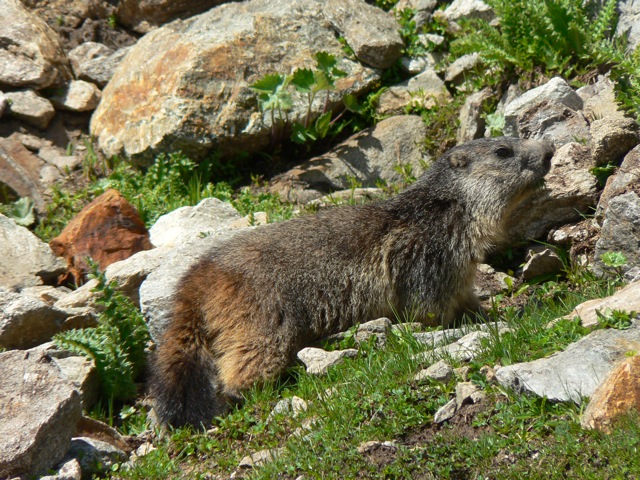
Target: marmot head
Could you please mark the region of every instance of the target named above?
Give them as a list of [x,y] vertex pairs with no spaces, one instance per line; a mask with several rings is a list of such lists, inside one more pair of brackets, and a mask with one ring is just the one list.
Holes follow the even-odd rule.
[[445,164],[450,172],[449,178],[456,186],[455,190],[464,194],[468,204],[490,203],[498,209],[502,207],[506,209],[519,202],[542,185],[544,177],[549,171],[554,151],[553,146],[546,141],[505,137],[475,140],[450,149],[439,161]]

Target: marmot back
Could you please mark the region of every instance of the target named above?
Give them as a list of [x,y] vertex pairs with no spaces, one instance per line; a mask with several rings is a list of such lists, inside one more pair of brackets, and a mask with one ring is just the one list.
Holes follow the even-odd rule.
[[472,290],[476,265],[503,234],[505,223],[514,208],[541,184],[550,167],[553,148],[544,142],[511,138],[479,139],[454,148],[435,162],[413,185],[390,200],[362,206],[345,206],[244,232],[223,243],[189,270],[178,286],[173,318],[160,343],[152,363],[151,395],[155,398],[155,410],[162,423],[178,426],[186,423],[205,426],[256,381],[273,378],[292,363],[298,350],[329,334],[345,330],[355,324],[410,308],[425,325],[448,325],[466,313],[476,312],[480,305]]

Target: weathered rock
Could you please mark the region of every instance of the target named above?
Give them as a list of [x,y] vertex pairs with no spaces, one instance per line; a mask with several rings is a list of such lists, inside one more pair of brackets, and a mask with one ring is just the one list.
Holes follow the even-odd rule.
[[468,404],[472,404],[480,402],[485,396],[483,392],[474,384],[470,382],[461,382],[456,385],[455,393],[456,391],[456,410],[459,410],[463,406]]
[[81,467],[79,463],[76,459],[72,459],[65,462],[55,475],[47,475],[39,478],[41,480],[82,480],[82,471]]
[[392,453],[398,451],[398,444],[393,441],[385,441],[383,442],[374,440],[372,441],[368,441],[363,443],[358,446],[357,451],[362,455],[368,455],[382,450]]
[[464,82],[466,73],[474,69],[480,62],[480,55],[475,51],[474,53],[464,55],[454,61],[447,69],[445,75],[445,81],[450,82],[456,85],[460,85]]
[[55,109],[49,100],[41,97],[31,90],[5,93],[5,97],[9,100],[9,106],[8,111],[10,115],[26,123],[42,130],[46,129],[49,125],[55,114]]
[[61,91],[63,92],[50,98],[55,107],[65,110],[80,112],[91,111],[95,109],[99,102],[102,94],[95,84],[87,82],[83,80],[73,80]]
[[504,134],[508,136],[518,136],[518,125],[519,117],[532,107],[545,101],[550,101],[559,103],[575,111],[581,110],[583,106],[583,102],[579,95],[568,85],[566,81],[559,77],[555,77],[547,83],[524,93],[509,103],[505,109],[505,125]]
[[125,295],[137,306],[139,306],[139,288],[142,283],[152,271],[159,267],[170,249],[169,247],[161,247],[139,252],[126,259],[113,263],[106,268],[105,275],[108,282],[115,281],[118,286],[120,291]]
[[430,21],[433,13],[437,6],[438,2],[437,0],[401,0],[393,6],[392,12],[401,12],[406,9],[410,9],[416,12],[415,13],[411,20],[416,26],[418,28],[422,27]]
[[60,377],[58,370],[46,355],[35,355],[21,351],[0,352],[0,369],[3,373],[0,377],[0,464],[0,477],[31,476],[42,475],[62,459],[70,445],[70,440],[76,425],[82,414],[80,396],[70,383]]
[[614,117],[606,117],[592,122],[590,126],[591,139],[590,143],[593,157],[595,162],[598,166],[610,163],[617,163],[622,158],[640,142],[638,134],[638,125],[635,120],[625,117],[620,118]]
[[640,356],[636,355],[622,361],[595,390],[581,418],[581,424],[583,428],[596,429],[609,432],[613,421],[620,415],[633,411],[640,411]]
[[465,335],[454,343],[434,349],[432,354],[436,357],[446,356],[461,361],[471,361],[481,352],[483,347],[482,343],[484,339],[490,338],[489,332],[477,331]]
[[596,244],[595,255],[596,262],[593,269],[598,273],[603,273],[607,271],[607,267],[602,261],[602,255],[607,252],[620,252],[626,257],[627,261],[625,265],[620,268],[623,273],[634,267],[640,266],[640,196],[635,192],[631,191],[610,200],[604,216],[604,220],[599,239]]
[[474,285],[474,292],[480,300],[487,300],[493,296],[498,294],[514,286],[516,281],[514,277],[503,272],[497,271],[494,268],[487,264],[480,264],[477,268]]
[[448,402],[443,406],[437,410],[434,416],[434,423],[439,424],[443,423],[451,418],[455,415],[456,411],[456,399],[454,398]]
[[555,251],[549,248],[546,248],[539,252],[531,252],[531,253],[527,261],[523,267],[522,273],[524,281],[547,274],[559,273],[563,270],[564,265],[561,259]]
[[419,342],[426,345],[431,348],[434,348],[443,344],[449,344],[454,342],[468,334],[477,331],[485,332],[491,330],[499,330],[507,326],[502,322],[497,322],[478,325],[466,326],[459,328],[455,328],[425,332],[421,332],[413,333],[413,337]]
[[67,287],[62,286],[57,288],[50,285],[38,285],[34,286],[26,287],[20,290],[21,294],[36,298],[50,305],[52,305],[62,298],[69,294],[72,290]]
[[181,207],[159,218],[149,231],[151,243],[157,247],[175,247],[185,243],[198,236],[215,234],[221,231],[230,229],[233,222],[239,221],[242,217],[232,205],[215,198],[206,198],[197,205],[192,207]]
[[43,242],[26,228],[18,225],[12,220],[0,214],[0,255],[3,260],[0,264],[0,286],[15,288],[37,285],[43,282],[53,282],[58,275],[64,272],[64,262],[56,258],[48,245]]
[[362,0],[327,0],[325,10],[325,14],[336,29],[345,39],[360,61],[373,67],[385,69],[391,67],[400,56],[404,44],[399,32],[400,26],[393,16],[374,6],[365,4]]
[[438,62],[437,55],[428,51],[425,55],[414,57],[402,57],[400,62],[402,70],[413,76],[417,75],[429,69],[435,69]]
[[495,14],[492,8],[484,2],[480,0],[454,0],[446,9],[444,12],[447,18],[451,21],[457,21],[461,19],[480,19],[489,22],[495,18]]
[[54,304],[57,308],[65,310],[72,309],[95,308],[97,307],[95,300],[96,300],[96,296],[93,291],[97,286],[99,282],[95,279],[91,279],[80,287],[63,297]]
[[392,321],[384,317],[378,319],[363,323],[358,328],[355,334],[354,338],[356,342],[361,343],[369,341],[370,338],[375,337],[377,346],[384,346],[386,342],[386,336],[392,325]]
[[626,36],[628,41],[627,48],[632,51],[635,50],[640,42],[640,6],[636,0],[620,0],[618,7],[620,13],[617,25],[615,36],[619,38],[620,37]]
[[524,138],[543,138],[558,147],[574,142],[586,144],[590,141],[591,137],[590,129],[587,120],[581,112],[575,111],[559,102],[552,100],[546,100],[532,106],[524,111],[518,116],[517,125],[517,134]]
[[68,456],[76,459],[80,464],[84,475],[93,475],[108,471],[112,465],[126,461],[129,456],[123,451],[109,443],[103,441],[85,437],[76,437],[71,439],[71,444],[68,452]]
[[427,68],[425,71],[405,81],[391,87],[380,96],[377,112],[381,115],[401,114],[408,105],[416,105],[425,108],[431,108],[437,105],[447,103],[451,100],[451,96],[442,80],[432,68]]
[[262,450],[248,455],[242,458],[239,464],[239,468],[252,468],[258,466],[263,465],[272,461],[285,450],[282,447],[277,449],[272,449]]
[[598,194],[596,177],[589,172],[594,165],[588,148],[576,143],[568,143],[557,150],[551,162],[551,169],[545,178],[545,188],[538,193],[533,195],[518,207],[517,211],[508,227],[509,236],[510,240],[530,238],[534,239],[545,235],[551,228],[566,224],[580,219],[582,214],[586,213],[596,205]]
[[69,381],[80,394],[83,407],[87,412],[98,400],[100,392],[100,385],[94,362],[86,357],[74,354],[64,350],[59,350],[52,341],[37,346],[28,350],[28,353],[32,355],[47,355],[51,361],[59,370],[61,378]]
[[483,106],[492,96],[492,92],[488,87],[478,92],[472,94],[468,96],[460,112],[459,119],[459,125],[456,138],[458,144],[484,137],[486,123],[485,119],[480,116],[483,111]]
[[419,372],[414,378],[415,381],[422,381],[426,379],[430,379],[436,381],[444,383],[448,383],[453,377],[453,369],[445,360],[440,360],[426,369]]
[[571,320],[576,317],[580,317],[581,323],[584,327],[591,327],[598,324],[598,317],[597,312],[604,312],[608,309],[612,311],[615,310],[640,313],[640,284],[635,282],[628,285],[611,296],[599,299],[595,299],[584,302],[576,307],[572,312],[563,318]]
[[354,178],[364,187],[374,187],[378,181],[394,182],[401,181],[402,177],[397,170],[398,166],[409,165],[414,174],[419,173],[424,156],[421,145],[426,133],[425,126],[419,116],[397,116],[382,121],[375,126],[353,136],[326,154],[309,160],[278,177],[269,189],[290,201],[306,202],[320,197],[333,190],[341,190],[349,187]]
[[68,313],[38,299],[34,297],[19,294],[0,286],[0,348],[11,349],[23,349],[30,348],[50,340],[52,336],[64,328]]
[[582,111],[586,118],[591,122],[606,118],[621,119],[625,118],[625,113],[620,107],[616,99],[615,87],[614,82],[610,79],[608,75],[603,76],[599,76],[597,82],[580,88],[576,92],[583,100],[583,107]]
[[123,0],[118,3],[116,14],[119,22],[137,32],[142,33],[146,33],[159,26],[176,19],[181,18],[186,18],[205,11],[217,5],[224,3],[229,0],[211,0],[197,1],[181,0],[177,1],[173,0]]
[[78,213],[65,228],[58,237],[51,240],[50,245],[54,253],[65,258],[67,262],[69,274],[74,278],[77,284],[81,284],[85,276],[90,270],[86,257],[91,257],[98,265],[102,271],[112,263],[129,257],[135,253],[152,248],[149,238],[149,233],[135,208],[116,190],[110,189],[95,199]]
[[[102,100],[92,118],[91,131],[97,138],[99,146],[107,155],[124,154],[144,163],[152,160],[154,152],[181,149],[185,154],[196,157],[218,147],[223,153],[238,149],[249,152],[258,151],[268,146],[272,139],[271,112],[260,112],[256,93],[248,86],[267,74],[288,73],[300,67],[313,67],[312,52],[325,51],[341,59],[337,66],[348,75],[336,81],[336,90],[331,93],[326,104],[324,95],[312,105],[310,120],[314,120],[326,108],[342,108],[342,97],[347,93],[359,94],[379,78],[379,72],[343,57],[340,43],[324,14],[325,3],[318,0],[252,0],[225,4],[186,20],[173,22],[151,32],[138,41],[120,64],[104,91]],[[306,96],[294,92],[292,110],[288,115],[290,120],[303,122],[309,110]]]
[[608,178],[606,185],[601,195],[596,212],[596,219],[602,221],[605,212],[611,199],[632,190],[636,191],[640,191],[640,175],[637,173],[640,172],[640,147],[634,147],[625,157],[620,167],[615,174]]
[[95,84],[102,88],[106,85],[113,75],[115,70],[131,47],[122,48],[115,51],[100,43],[92,42],[85,42],[69,52],[68,56],[75,75],[78,79],[87,81]]
[[504,387],[512,389],[519,393],[527,393],[546,397],[552,402],[572,400],[579,405],[584,397],[590,397],[596,388],[612,370],[619,361],[625,358],[626,353],[630,351],[640,351],[640,324],[636,321],[632,327],[626,330],[605,329],[595,331],[571,345],[564,351],[539,360],[502,367],[496,373],[497,380]]
[[29,87],[42,88],[58,85],[71,78],[71,73],[60,42],[57,35],[46,23],[30,12],[17,0],[0,0],[0,23],[3,27],[0,36],[0,85],[7,85],[19,88]]
[[307,411],[308,405],[305,400],[296,396],[292,396],[294,397],[281,399],[275,406],[267,418],[267,422],[268,422],[274,419],[276,415],[282,415],[286,414],[291,416],[293,418],[297,417],[302,412]]
[[314,375],[324,375],[328,370],[330,368],[342,362],[346,358],[353,358],[357,356],[358,351],[354,349],[339,350],[333,351],[326,351],[322,349],[311,347],[306,347],[299,351],[297,356],[305,365],[309,374]]

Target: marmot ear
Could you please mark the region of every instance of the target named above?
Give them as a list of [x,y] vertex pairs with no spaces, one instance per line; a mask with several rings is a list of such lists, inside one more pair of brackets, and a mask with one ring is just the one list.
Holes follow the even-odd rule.
[[449,156],[449,161],[452,167],[457,168],[462,168],[466,167],[469,163],[469,159],[465,153],[458,151],[453,151]]

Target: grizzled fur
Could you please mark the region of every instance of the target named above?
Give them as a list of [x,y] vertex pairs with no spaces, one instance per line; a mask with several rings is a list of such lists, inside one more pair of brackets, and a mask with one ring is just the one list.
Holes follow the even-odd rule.
[[344,206],[239,234],[213,251],[184,276],[177,291],[173,318],[152,362],[151,390],[160,422],[176,426],[186,424],[205,425],[225,410],[228,400],[236,399],[256,381],[274,378],[290,365],[301,348],[328,334],[346,330],[354,324],[408,309],[418,312],[419,320],[431,325],[449,324],[467,312],[477,311],[479,304],[472,290],[476,265],[491,246],[500,240],[507,217],[523,198],[540,185],[551,164],[552,147],[540,141],[503,138],[476,140],[449,150],[413,185],[390,200],[362,206]]

